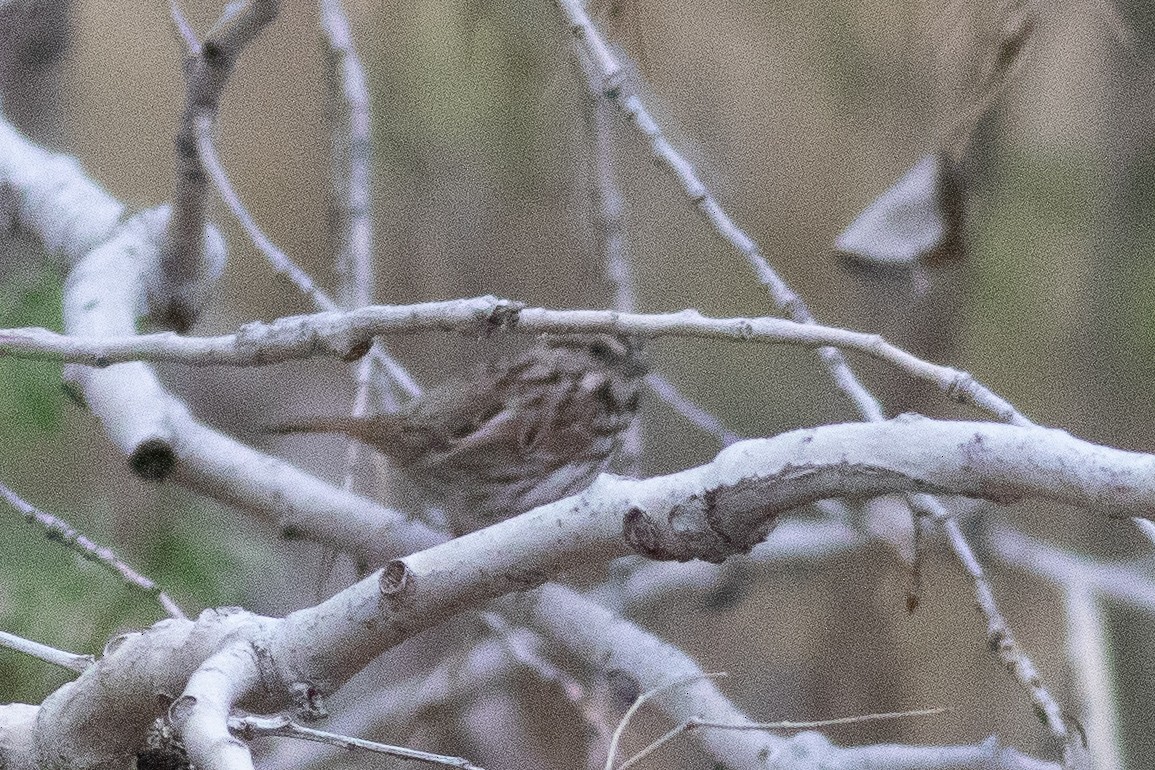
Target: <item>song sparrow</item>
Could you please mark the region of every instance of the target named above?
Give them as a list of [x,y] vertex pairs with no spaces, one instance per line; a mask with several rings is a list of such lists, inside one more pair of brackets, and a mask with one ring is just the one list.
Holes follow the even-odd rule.
[[637,411],[644,366],[638,339],[607,334],[545,335],[535,346],[520,355],[491,362],[463,378],[451,380],[413,401],[401,413],[360,418],[338,416],[273,427],[274,432],[339,432],[361,440],[389,457],[429,501],[442,506],[456,534],[462,534],[584,490],[609,465]]

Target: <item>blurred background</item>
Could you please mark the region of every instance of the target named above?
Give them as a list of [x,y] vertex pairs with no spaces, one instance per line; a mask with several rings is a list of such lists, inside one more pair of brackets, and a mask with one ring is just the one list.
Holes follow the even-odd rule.
[[[866,278],[833,252],[834,237],[924,154],[936,150],[968,103],[1007,11],[1002,3],[792,2],[625,0],[597,7],[652,112],[727,209],[823,323],[885,333],[893,342],[972,373],[1036,421],[1121,448],[1152,451],[1155,204],[1155,13],[1145,3],[1075,0],[1040,8],[1030,48],[976,131],[965,158],[969,190],[964,257],[929,270],[930,290],[915,293],[902,274]],[[553,308],[608,307],[614,295],[598,253],[590,98],[557,8],[550,2],[459,0],[346,2],[372,91],[378,303],[405,303],[490,293]],[[729,670],[725,690],[754,718],[803,720],[946,704],[955,710],[935,719],[854,726],[828,731],[837,742],[977,743],[990,733],[1027,752],[1054,759],[1055,748],[1023,695],[991,656],[966,582],[940,548],[931,549],[923,606],[911,617],[905,611],[906,566],[893,547],[882,542],[837,559],[749,572],[729,595],[666,602],[635,618],[692,653],[706,670]],[[278,540],[274,527],[172,486],[151,486],[133,476],[93,419],[61,394],[58,365],[0,359],[1,479],[33,503],[69,520],[163,585],[187,609],[234,604],[277,615],[315,600],[320,548]],[[33,138],[78,157],[91,176],[131,207],[149,207],[172,197],[174,131],[182,108],[181,50],[162,2],[72,3],[69,44],[33,99],[11,98],[4,109]],[[324,54],[312,4],[291,3],[241,58],[221,106],[218,149],[242,199],[272,238],[325,287],[336,284],[330,249]],[[641,311],[695,308],[714,317],[776,313],[744,260],[708,227],[635,136],[620,124],[617,158]],[[650,346],[651,365],[741,435],[764,436],[798,427],[858,419],[809,351],[664,339]],[[98,652],[109,634],[156,621],[155,606],[13,519],[0,530],[0,628],[76,652]],[[345,446],[336,438],[267,438],[254,431],[269,415],[328,414],[349,409],[353,388],[349,369],[319,360],[247,370],[164,368],[164,377],[204,421],[339,481]],[[306,300],[272,271],[221,206],[215,216],[231,247],[219,294],[194,333],[228,332],[246,321],[312,311]],[[1061,703],[1072,703],[1060,592],[987,558],[1004,612]],[[1152,565],[1151,547],[1130,524],[1034,503],[984,512],[967,523],[976,532],[995,518],[1086,556]],[[1126,753],[1135,768],[1155,750],[1149,719],[1155,670],[1152,617],[1107,609]],[[0,326],[59,326],[62,267],[34,252],[6,256],[0,281]],[[702,464],[720,445],[651,397],[645,413],[645,474]],[[389,342],[423,384],[488,354],[492,343],[432,333]],[[914,387],[890,369],[854,359],[893,414],[912,408],[937,416],[976,416]],[[0,649],[0,699],[36,702],[65,678],[37,662]],[[202,34],[220,13],[220,4],[196,0],[184,8]]]

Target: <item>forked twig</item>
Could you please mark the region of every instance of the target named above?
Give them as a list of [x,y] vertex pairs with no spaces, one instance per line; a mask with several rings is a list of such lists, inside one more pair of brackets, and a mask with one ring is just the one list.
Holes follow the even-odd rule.
[[788,721],[761,723],[735,724],[694,719],[689,720],[670,730],[619,765],[616,770],[627,770],[655,752],[676,737],[693,729],[706,728],[733,730],[806,730],[824,727],[872,722],[941,714],[949,710],[945,708],[926,709],[898,712],[880,713],[811,721]]
[[654,697],[671,689],[706,679],[722,678],[728,676],[728,672],[713,672],[709,673],[696,673],[676,678],[644,693],[639,696],[624,714],[612,736],[605,765],[605,770],[612,770],[615,761],[620,740],[633,717],[644,704]]

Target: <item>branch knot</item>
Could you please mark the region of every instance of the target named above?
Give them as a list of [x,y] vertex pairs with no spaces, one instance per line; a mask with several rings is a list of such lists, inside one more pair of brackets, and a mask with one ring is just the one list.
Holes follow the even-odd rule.
[[394,600],[409,587],[409,578],[410,572],[408,567],[403,560],[394,560],[385,567],[379,580],[380,591],[384,598]]
[[768,510],[765,516],[755,517],[755,524],[742,533],[726,532],[722,525],[728,518],[727,510],[734,499],[734,494],[742,491],[731,487],[719,487],[694,496],[670,508],[664,520],[636,506],[631,507],[623,519],[623,539],[636,552],[651,559],[683,562],[698,559],[712,563],[720,563],[732,555],[748,552],[772,530],[777,520],[777,514]]
[[525,303],[509,300],[497,300],[487,311],[483,319],[483,334],[487,336],[495,331],[504,328],[512,328],[516,326],[519,320],[521,310],[526,307]]

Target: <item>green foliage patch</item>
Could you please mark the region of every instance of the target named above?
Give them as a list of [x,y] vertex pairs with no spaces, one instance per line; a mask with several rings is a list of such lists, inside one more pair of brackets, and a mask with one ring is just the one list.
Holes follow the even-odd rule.
[[[6,435],[13,437],[29,433],[52,433],[59,429],[62,399],[60,363],[18,359],[0,356],[0,412],[6,427]],[[62,275],[49,266],[37,272],[25,273],[0,279],[0,328],[33,326],[57,329],[62,328]]]

